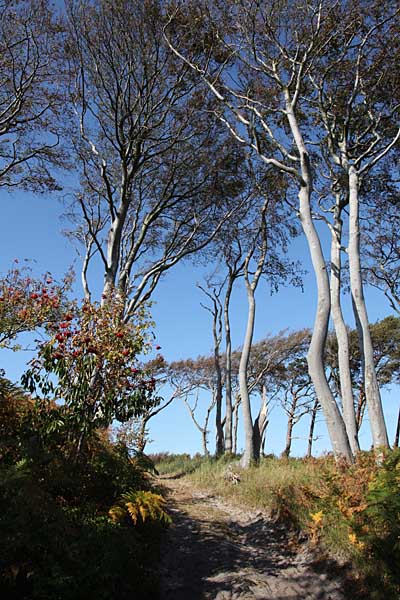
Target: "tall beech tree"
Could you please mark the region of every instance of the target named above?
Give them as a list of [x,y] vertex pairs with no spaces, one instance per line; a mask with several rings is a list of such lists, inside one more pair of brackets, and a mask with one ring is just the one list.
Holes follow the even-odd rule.
[[[335,455],[352,460],[352,454],[343,419],[326,379],[323,357],[330,314],[330,295],[328,274],[317,230],[313,221],[311,206],[313,187],[313,157],[305,133],[311,125],[302,110],[302,99],[310,66],[316,55],[329,39],[324,27],[331,11],[320,2],[291,4],[284,2],[270,5],[247,2],[241,2],[240,10],[232,10],[234,1],[226,9],[216,6],[211,8],[205,3],[192,7],[182,16],[182,11],[177,11],[171,15],[172,33],[166,30],[170,46],[186,65],[190,65],[219,101],[218,116],[226,125],[235,139],[253,149],[264,164],[269,165],[290,176],[298,192],[298,210],[302,227],[308,242],[318,289],[317,312],[308,357],[308,367],[320,402],[323,408],[331,441]],[[203,34],[203,55],[182,46],[174,35],[176,27],[188,27],[194,18]],[[239,76],[232,77],[232,62]]]
[[[372,176],[380,161],[385,158],[400,138],[398,111],[397,77],[390,67],[392,60],[384,46],[398,32],[400,13],[389,3],[364,2],[360,5],[358,19],[340,12],[340,23],[335,32],[336,38],[340,45],[339,49],[332,49],[327,60],[324,56],[316,67],[312,79],[318,93],[319,107],[327,138],[327,146],[331,159],[336,166],[336,173],[331,169],[335,185],[344,188],[349,209],[349,222],[348,251],[351,293],[363,357],[365,389],[374,447],[387,446],[388,442],[378,383],[374,367],[373,348],[368,323],[368,318],[362,283],[360,249],[360,217],[363,182]],[[393,89],[393,96],[387,94],[389,89]]]
[[62,156],[58,146],[60,131],[60,114],[63,104],[61,94],[59,47],[62,41],[60,24],[56,20],[48,3],[44,0],[23,0],[19,2],[4,0],[0,5],[0,186],[10,189],[16,187],[38,191],[59,188],[54,175],[54,171],[50,172],[50,164],[57,165],[66,164],[66,157]]
[[[393,120],[396,115],[396,68],[391,68],[393,99],[385,105],[384,86],[379,86],[380,94],[372,92],[384,108],[378,113],[368,113],[369,101],[362,98],[375,74],[381,72],[392,38],[398,27],[398,14],[391,4],[368,1],[358,3],[356,12],[352,3],[330,3],[323,0],[296,3],[278,2],[272,5],[233,0],[227,4],[202,2],[180,5],[170,11],[170,24],[164,32],[172,51],[196,74],[218,101],[215,113],[238,142],[253,150],[264,164],[272,166],[289,177],[292,191],[298,195],[298,215],[308,243],[317,285],[317,311],[308,357],[308,368],[325,416],[334,454],[351,460],[357,448],[350,393],[342,416],[326,377],[323,357],[331,308],[331,295],[337,302],[337,289],[330,288],[329,274],[314,219],[314,196],[324,175],[323,162],[331,150],[327,142],[326,126],[318,106],[321,79],[333,85],[328,119],[331,130],[347,122],[343,137],[338,136],[342,175],[336,182],[346,195],[351,208],[349,246],[352,292],[364,348],[374,446],[388,445],[380,399],[371,361],[371,346],[368,339],[368,324],[360,276],[359,243],[359,189],[362,179],[398,141],[398,132]],[[190,44],[188,32],[195,22],[198,33],[195,44]],[[336,327],[344,329],[337,309]],[[368,45],[372,39],[378,40],[375,51]],[[368,75],[368,65],[377,58],[377,63]],[[352,123],[359,115],[357,133]],[[366,69],[365,78],[359,69]]]
[[71,99],[76,113],[78,128],[73,140],[81,181],[71,211],[77,236],[86,247],[83,270],[84,288],[89,296],[88,265],[96,256],[104,267],[104,295],[114,286],[126,300],[125,318],[129,319],[136,309],[148,300],[162,275],[180,260],[205,247],[235,207],[232,199],[240,191],[230,185],[241,156],[226,139],[226,133],[211,113],[213,98],[202,91],[190,70],[169,51],[162,36],[163,16],[162,3],[155,0],[140,2],[99,0],[95,2],[71,2],[67,3],[70,41],[67,51],[75,76],[75,85],[71,92]]

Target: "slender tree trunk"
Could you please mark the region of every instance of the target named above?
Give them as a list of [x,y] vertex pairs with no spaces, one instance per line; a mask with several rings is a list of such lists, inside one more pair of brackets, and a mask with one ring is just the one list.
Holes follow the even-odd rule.
[[230,269],[225,297],[224,308],[224,321],[226,346],[225,355],[225,409],[225,452],[228,454],[232,453],[233,448],[232,439],[232,351],[231,334],[229,310],[230,300],[234,279],[232,270]]
[[[327,381],[324,363],[324,352],[328,329],[330,313],[330,293],[328,276],[319,238],[312,220],[310,204],[311,189],[309,185],[302,185],[299,193],[300,207],[300,216],[304,232],[308,242],[316,279],[318,292],[316,316],[307,360],[309,368],[309,373],[314,385],[318,399],[323,409],[330,438],[334,455],[338,458],[342,456],[352,463],[353,458],[344,422]],[[308,165],[308,160],[302,159]],[[307,165],[306,170],[310,170]]]
[[204,456],[209,456],[208,443],[208,426],[210,415],[215,405],[216,401],[215,393],[213,394],[212,399],[207,409],[203,427],[198,421],[195,415],[195,411],[197,407],[197,399],[194,408],[191,407],[187,398],[183,397],[183,401],[195,426],[201,434],[203,452]]
[[335,458],[343,457],[352,462],[353,458],[344,422],[327,380],[324,363],[324,353],[329,323],[330,311],[330,290],[326,264],[324,258],[319,237],[313,222],[311,211],[312,176],[309,156],[287,90],[286,95],[287,117],[300,158],[301,170],[301,180],[299,194],[299,211],[302,227],[307,240],[316,279],[318,293],[316,314],[310,346],[307,358],[310,375],[318,398],[323,410]]
[[237,437],[238,433],[239,415],[239,408],[241,400],[240,401],[240,396],[238,393],[236,396],[235,403],[233,407],[233,433],[232,446],[233,454],[236,455],[237,453]]
[[314,403],[313,408],[311,414],[310,428],[309,429],[308,444],[307,457],[311,459],[312,453],[312,449],[314,438],[314,432],[317,412],[319,403],[317,399],[316,399]]
[[341,305],[341,250],[343,222],[341,216],[342,207],[339,193],[336,198],[336,203],[334,213],[334,221],[331,244],[331,275],[330,286],[332,315],[338,346],[338,361],[339,369],[340,387],[343,409],[343,417],[350,445],[353,455],[355,455],[360,449],[358,438],[354,402],[349,356],[349,344],[347,328],[343,317]]
[[349,222],[349,244],[348,248],[350,275],[350,282],[352,297],[362,335],[362,351],[364,360],[365,376],[364,386],[373,442],[375,448],[389,446],[380,393],[375,370],[373,349],[363,289],[361,273],[360,248],[359,209],[359,201],[358,194],[359,188],[358,173],[354,167],[350,166],[348,171],[349,181],[349,207],[350,211]]
[[397,448],[399,447],[400,429],[400,408],[398,414],[396,430],[395,435],[394,444],[393,444],[395,448]]
[[252,461],[256,459],[255,455],[253,425],[249,392],[248,387],[247,374],[255,321],[255,314],[256,306],[254,292],[250,284],[246,282],[247,287],[248,307],[248,316],[246,332],[239,366],[239,384],[243,418],[245,437],[245,449],[241,461],[241,466],[245,468],[249,467]]
[[201,432],[202,438],[202,443],[203,455],[205,456],[209,456],[208,445],[208,431],[205,429],[204,428]]
[[290,409],[288,415],[287,427],[286,432],[286,440],[285,447],[281,455],[288,458],[290,456],[293,430],[295,422],[295,413],[298,399],[295,393],[292,398]]
[[222,423],[222,376],[220,360],[220,347],[222,331],[221,312],[221,306],[218,299],[214,296],[213,300],[214,304],[213,319],[214,358],[214,367],[216,375],[215,403],[216,409],[215,421],[216,425],[216,448],[215,453],[217,457],[221,456],[224,452],[224,435]]
[[265,385],[262,385],[262,401],[259,413],[255,421],[253,428],[253,433],[254,453],[256,457],[260,457],[263,444],[263,440],[265,439],[265,434],[266,428],[268,424],[268,410],[267,397]]
[[[267,242],[267,230],[266,217],[268,206],[268,198],[266,198],[261,211],[260,220],[260,227],[254,239],[254,244],[247,254],[244,264],[244,277],[246,286],[248,302],[248,315],[246,331],[239,366],[239,384],[245,435],[245,450],[241,460],[241,466],[247,468],[253,460],[258,461],[261,441],[256,448],[254,444],[254,431],[251,412],[251,408],[247,374],[254,331],[256,309],[255,294],[265,263],[268,245]],[[260,243],[260,250],[256,268],[251,283],[249,276],[249,265],[256,249],[257,239]]]
[[363,387],[361,387],[357,403],[356,418],[357,431],[359,431],[361,427],[364,415],[366,401],[365,400],[365,395]]
[[216,402],[216,453],[215,451],[217,457],[221,456],[224,452],[224,433],[222,423],[222,376],[221,372],[219,352],[216,350],[215,362],[215,366],[217,377]]

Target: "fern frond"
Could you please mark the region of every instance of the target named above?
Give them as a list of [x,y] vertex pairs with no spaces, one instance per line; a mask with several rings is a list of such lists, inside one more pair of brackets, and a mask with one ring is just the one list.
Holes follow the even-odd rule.
[[[128,513],[135,526],[139,522],[144,523],[149,520],[154,521],[158,521],[166,525],[170,524],[173,521],[164,509],[165,504],[165,500],[161,495],[146,491],[139,491],[131,490],[121,495],[120,503],[110,510],[110,515],[112,519],[111,511],[117,508],[124,510],[124,517]],[[119,515],[118,510],[115,513],[115,518]]]
[[122,521],[126,516],[127,514],[126,509],[121,506],[117,505],[113,505],[109,510],[108,513],[111,519],[114,523],[118,523]]

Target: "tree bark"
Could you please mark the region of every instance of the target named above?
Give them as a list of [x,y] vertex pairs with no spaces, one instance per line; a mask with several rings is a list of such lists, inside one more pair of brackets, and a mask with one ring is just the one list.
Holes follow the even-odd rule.
[[349,189],[349,244],[348,248],[350,275],[350,284],[353,303],[361,331],[362,337],[362,352],[364,361],[365,377],[364,387],[374,448],[389,447],[389,442],[383,412],[381,398],[375,370],[373,349],[366,306],[364,297],[361,273],[360,248],[359,209],[359,199],[358,195],[359,185],[358,173],[352,164],[348,169]]
[[298,399],[295,393],[292,398],[290,409],[288,415],[288,419],[286,433],[286,438],[285,447],[282,453],[282,456],[287,458],[290,456],[292,440],[292,435],[295,422],[295,413]]
[[214,360],[216,375],[216,392],[215,396],[216,414],[215,420],[216,424],[216,451],[215,453],[217,457],[221,456],[224,452],[224,433],[222,423],[222,377],[220,360],[218,335],[216,329],[217,324],[214,321],[213,333],[214,331]]
[[339,193],[336,198],[336,202],[334,212],[334,220],[331,243],[331,274],[330,287],[332,315],[338,346],[338,360],[341,396],[342,400],[344,421],[350,445],[353,455],[355,455],[360,449],[358,438],[353,393],[352,382],[349,359],[349,344],[347,328],[343,317],[341,305],[341,247],[343,222],[341,216],[342,207]]
[[317,412],[319,403],[317,399],[316,399],[314,403],[311,415],[310,427],[309,429],[308,444],[307,457],[310,458],[312,457],[312,449],[314,438],[314,432]]
[[245,468],[249,467],[252,461],[256,459],[255,452],[253,435],[253,424],[251,412],[250,398],[248,389],[247,374],[251,347],[254,329],[256,305],[255,301],[254,290],[247,280],[248,315],[246,331],[239,367],[239,385],[242,409],[243,420],[245,436],[245,446],[244,453],[241,460],[241,466]]
[[236,394],[235,402],[233,408],[233,427],[232,446],[233,454],[236,455],[237,453],[237,439],[239,419],[239,408],[241,400],[240,399],[240,394]]
[[263,447],[263,442],[265,438],[265,433],[268,423],[268,409],[266,389],[265,384],[262,387],[262,401],[259,413],[254,423],[253,430],[254,455],[259,459],[261,455],[261,451]]
[[225,338],[226,345],[225,348],[225,410],[225,453],[229,454],[232,453],[233,448],[232,439],[232,355],[232,349],[231,334],[229,310],[230,300],[234,279],[234,272],[229,268],[229,272],[224,304],[224,316]]
[[310,346],[307,358],[309,373],[314,385],[318,399],[323,409],[334,455],[337,458],[343,457],[349,461],[354,461],[343,419],[327,381],[324,363],[324,352],[328,329],[330,313],[330,292],[328,275],[319,237],[313,222],[311,211],[312,177],[309,155],[306,148],[289,98],[287,98],[287,115],[292,134],[300,156],[301,172],[301,178],[299,194],[299,212],[301,222],[308,244],[317,284],[317,309]]
[[400,429],[400,408],[398,414],[396,430],[395,434],[394,445],[393,443],[394,448],[398,448],[399,447]]

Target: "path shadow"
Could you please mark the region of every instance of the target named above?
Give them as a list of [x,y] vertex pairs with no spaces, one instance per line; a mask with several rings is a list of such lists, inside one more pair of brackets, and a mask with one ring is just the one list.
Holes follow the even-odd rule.
[[[290,546],[287,527],[260,517],[244,524],[222,517],[216,518],[211,506],[212,515],[194,519],[172,500],[170,509],[174,524],[167,534],[162,547],[160,600],[232,600],[237,598],[287,600],[296,598],[307,600],[327,600],[340,598],[330,594],[330,590],[337,588],[338,576],[343,583],[346,579],[345,569],[337,567],[324,569],[322,563],[318,563],[318,573],[311,563],[297,569],[296,558],[299,552]],[[194,498],[187,501],[186,505],[203,503],[207,513],[207,498]]]

